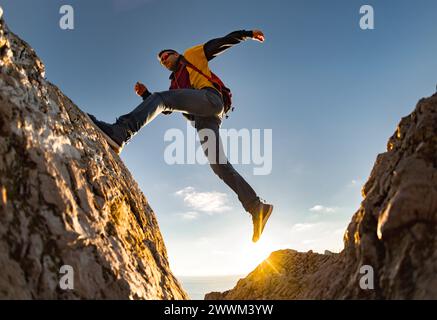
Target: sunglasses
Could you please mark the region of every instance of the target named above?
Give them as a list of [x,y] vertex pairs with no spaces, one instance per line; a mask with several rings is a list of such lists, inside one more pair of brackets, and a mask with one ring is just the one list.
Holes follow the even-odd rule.
[[162,63],[166,61],[167,60],[169,56],[175,54],[174,52],[165,52],[161,55],[160,59]]

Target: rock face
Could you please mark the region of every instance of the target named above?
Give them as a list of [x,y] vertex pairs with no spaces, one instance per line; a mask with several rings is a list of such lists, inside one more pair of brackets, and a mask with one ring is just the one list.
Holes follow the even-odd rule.
[[[291,250],[286,250],[275,252],[246,277],[238,282],[235,288],[223,293],[214,292],[206,295],[205,299],[437,299],[437,94],[431,97],[420,101],[413,113],[402,119],[395,133],[388,141],[387,152],[379,155],[369,178],[362,190],[364,198],[360,207],[353,217],[344,235],[344,250],[339,254],[327,254],[301,253]],[[371,287],[369,267],[373,269],[373,289],[362,289]]]
[[[186,299],[186,294],[170,270],[166,250],[154,213],[131,175],[120,159],[110,148],[102,137],[85,118],[81,110],[56,87],[44,79],[44,66],[31,47],[7,29],[4,20],[0,19],[0,268],[0,299]],[[73,283],[59,272],[63,265],[70,265],[74,272]],[[61,289],[60,283],[75,286],[72,290]],[[70,268],[66,276],[72,275]]]

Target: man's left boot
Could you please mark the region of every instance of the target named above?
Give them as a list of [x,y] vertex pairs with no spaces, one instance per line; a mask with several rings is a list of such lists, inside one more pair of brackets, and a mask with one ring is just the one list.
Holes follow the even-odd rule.
[[260,202],[249,212],[252,216],[253,228],[253,235],[252,240],[253,242],[257,242],[261,236],[262,233],[267,222],[270,217],[273,210],[273,205]]

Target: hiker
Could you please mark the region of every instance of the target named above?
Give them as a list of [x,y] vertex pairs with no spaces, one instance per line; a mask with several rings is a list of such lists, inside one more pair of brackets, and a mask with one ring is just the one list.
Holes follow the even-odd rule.
[[[230,107],[230,92],[216,75],[209,69],[208,62],[234,45],[251,38],[263,43],[265,35],[259,30],[246,31],[242,30],[233,32],[221,38],[214,39],[186,50],[183,55],[172,49],[166,49],[159,52],[158,59],[163,66],[172,72],[170,76],[171,83],[170,90],[166,91],[151,93],[144,84],[137,82],[135,86],[135,93],[143,98],[143,102],[131,112],[120,117],[112,125],[98,120],[92,115],[87,115],[94,124],[100,131],[115,152],[120,153],[123,147],[141,128],[149,123],[160,114],[170,114],[175,111],[180,112],[189,120],[193,122],[199,136],[203,149],[213,171],[221,179],[236,193],[245,210],[251,214],[253,223],[253,234],[252,241],[257,242],[263,231],[264,227],[272,212],[273,206],[262,201],[251,187],[229,162],[224,154],[223,148],[219,134],[219,129],[223,118]],[[208,130],[214,133],[214,140],[205,134]]]

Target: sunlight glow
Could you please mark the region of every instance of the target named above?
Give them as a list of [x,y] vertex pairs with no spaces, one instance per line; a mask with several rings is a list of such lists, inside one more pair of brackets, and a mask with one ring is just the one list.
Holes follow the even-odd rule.
[[269,255],[273,252],[285,248],[281,248],[279,243],[275,242],[273,239],[266,237],[260,239],[257,243],[247,243],[242,249],[241,255],[239,255],[238,260],[238,264],[239,268],[238,272],[245,274],[249,273],[261,263],[266,260],[268,260]]

